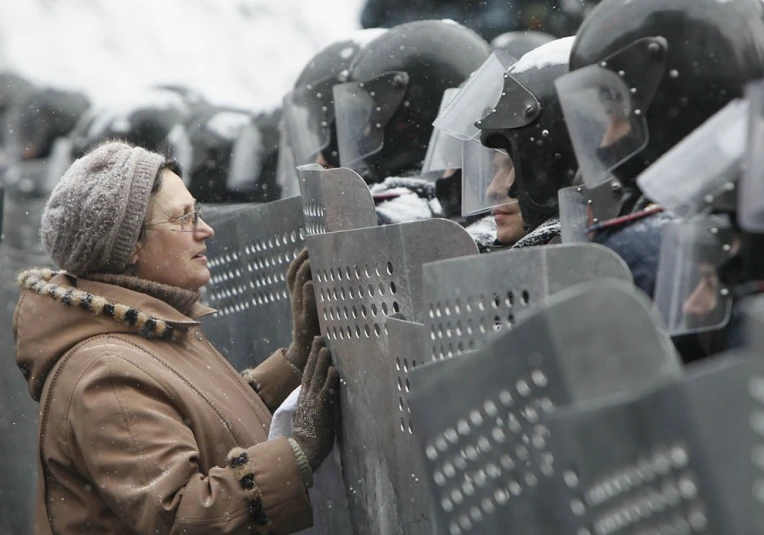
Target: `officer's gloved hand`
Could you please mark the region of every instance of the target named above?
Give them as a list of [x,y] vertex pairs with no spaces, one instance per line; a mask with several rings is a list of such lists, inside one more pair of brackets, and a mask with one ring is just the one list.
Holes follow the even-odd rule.
[[331,353],[325,346],[322,337],[316,337],[312,346],[309,358],[303,374],[303,379],[294,418],[292,439],[297,443],[304,453],[312,470],[315,472],[332,449],[334,441],[338,403],[339,376],[336,370],[331,364]]
[[293,340],[285,352],[287,360],[301,372],[305,367],[314,337],[320,335],[320,330],[313,283],[311,279],[311,267],[307,249],[304,249],[293,261],[290,265],[287,274],[287,281],[291,299],[293,323]]

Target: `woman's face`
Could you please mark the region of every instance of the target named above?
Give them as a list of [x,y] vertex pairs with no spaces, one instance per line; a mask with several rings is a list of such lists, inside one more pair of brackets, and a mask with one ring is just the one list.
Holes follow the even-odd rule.
[[509,197],[508,192],[514,181],[515,175],[515,170],[510,158],[502,153],[496,152],[494,159],[495,175],[487,190],[487,195],[494,205],[493,211],[495,222],[497,226],[497,240],[501,243],[507,245],[513,244],[522,238],[525,234],[522,217],[517,201]]
[[195,200],[185,186],[181,178],[170,170],[163,170],[163,185],[150,203],[146,218],[144,236],[130,262],[137,262],[137,276],[142,279],[195,291],[200,289],[209,281],[210,275],[207,265],[205,240],[214,236],[214,230],[199,218],[195,229],[190,221],[185,225],[192,231],[182,232],[180,223],[171,221],[195,210]]

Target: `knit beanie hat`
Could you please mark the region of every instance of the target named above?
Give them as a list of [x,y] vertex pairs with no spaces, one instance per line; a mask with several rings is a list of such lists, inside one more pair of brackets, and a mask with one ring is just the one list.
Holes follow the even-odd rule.
[[137,243],[148,207],[150,193],[160,167],[165,161],[164,156],[121,142],[106,142],[75,161],[57,184],[47,202],[42,216],[41,237],[47,253],[59,268],[76,275],[92,272],[120,273],[126,268],[129,258]]

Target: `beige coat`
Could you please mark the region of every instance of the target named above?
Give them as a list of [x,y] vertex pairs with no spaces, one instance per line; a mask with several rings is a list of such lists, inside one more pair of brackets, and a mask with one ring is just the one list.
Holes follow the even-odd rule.
[[267,441],[272,412],[300,382],[299,372],[278,352],[246,376],[259,390],[259,395],[207,341],[197,319],[214,311],[195,303],[187,316],[161,300],[135,290],[37,269],[21,275],[22,291],[14,319],[18,364],[28,381],[31,395],[40,402],[38,483],[35,534],[113,533],[172,534],[261,533],[288,534],[311,526],[312,514],[306,491],[305,457],[286,439]]

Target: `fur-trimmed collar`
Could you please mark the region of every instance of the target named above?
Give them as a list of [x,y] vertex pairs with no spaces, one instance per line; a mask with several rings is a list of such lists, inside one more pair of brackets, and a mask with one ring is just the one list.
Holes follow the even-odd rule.
[[180,334],[198,323],[194,321],[184,322],[173,321],[156,317],[124,304],[113,302],[105,298],[76,288],[63,286],[50,282],[53,277],[60,274],[68,275],[64,272],[58,272],[48,269],[41,269],[37,268],[24,271],[19,274],[17,282],[20,287],[42,296],[47,296],[70,308],[78,308],[85,311],[111,318],[115,321],[127,326],[136,328],[138,334],[149,339],[175,340]]
[[141,292],[156,298],[168,304],[185,315],[189,315],[193,305],[199,301],[200,297],[200,291],[193,291],[154,282],[127,275],[107,274],[101,274],[91,273],[80,277],[88,280],[116,285],[131,290]]

